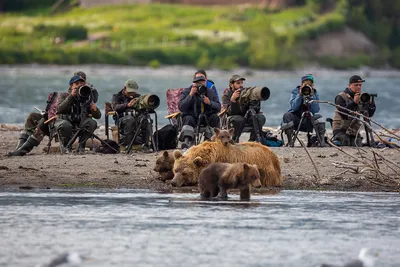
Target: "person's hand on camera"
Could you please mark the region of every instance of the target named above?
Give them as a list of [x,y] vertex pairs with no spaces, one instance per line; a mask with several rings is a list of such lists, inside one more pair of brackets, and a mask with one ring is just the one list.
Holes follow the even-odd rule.
[[203,100],[205,104],[210,105],[211,103],[210,99],[206,96],[204,96]]
[[127,105],[128,107],[132,107],[135,103],[136,102],[136,98],[132,99]]
[[97,111],[97,107],[95,103],[91,103],[90,107],[92,111]]
[[242,93],[238,90],[235,90],[232,95],[231,100],[231,102],[236,102],[239,97],[240,97],[240,93]]
[[359,103],[360,99],[360,93],[356,93],[354,96],[354,101],[357,105]]
[[191,91],[190,92],[190,96],[194,96],[198,91],[196,85],[197,84],[192,84]]
[[74,98],[77,94],[77,88],[73,88],[71,92],[71,94]]

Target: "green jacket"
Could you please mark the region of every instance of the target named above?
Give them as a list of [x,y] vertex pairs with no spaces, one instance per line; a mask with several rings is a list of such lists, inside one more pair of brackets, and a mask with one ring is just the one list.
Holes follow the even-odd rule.
[[85,110],[80,110],[82,114],[83,113],[86,113],[87,115],[91,114],[94,119],[100,119],[101,117],[101,112],[99,108],[98,107],[96,111],[91,110],[90,105],[87,104],[82,107],[77,99],[71,95],[71,88],[70,90],[69,88],[68,93],[59,93],[58,95],[57,102],[57,106],[56,110],[58,115],[72,115],[73,111],[73,108],[78,109],[82,109],[83,108]]

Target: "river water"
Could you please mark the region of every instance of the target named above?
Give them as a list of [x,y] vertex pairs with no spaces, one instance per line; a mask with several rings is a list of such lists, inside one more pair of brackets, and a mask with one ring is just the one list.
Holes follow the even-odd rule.
[[[23,123],[27,115],[34,110],[33,105],[44,109],[48,93],[55,91],[66,91],[68,87],[68,82],[74,71],[81,70],[86,72],[89,82],[93,83],[100,93],[99,107],[103,108],[104,102],[111,100],[112,95],[122,89],[125,81],[131,78],[137,79],[142,93],[154,93],[160,96],[161,104],[157,111],[160,118],[160,125],[168,122],[163,116],[167,115],[165,91],[169,88],[188,87],[191,83],[191,79],[195,69],[188,67],[166,67],[156,70],[147,68],[95,65],[71,66],[36,66],[0,66],[0,123]],[[349,77],[355,74],[367,75],[367,72],[358,70],[352,71],[335,71],[316,68],[312,68],[294,72],[283,71],[279,72],[254,71],[252,75],[246,74],[244,70],[236,70],[228,72],[213,70],[208,71],[209,78],[214,80],[221,96],[224,88],[228,87],[228,81],[232,74],[237,73],[243,75],[247,78],[245,85],[265,85],[271,89],[271,98],[262,103],[262,109],[267,119],[266,126],[276,126],[280,124],[283,114],[288,110],[290,93],[299,83],[300,77],[306,73],[313,73],[316,79],[316,86],[319,90],[321,100],[334,101],[334,97],[347,86]],[[377,121],[388,127],[400,127],[400,72],[371,70],[362,89],[368,93],[378,93],[377,104],[377,110],[374,117]],[[325,117],[332,117],[334,108],[326,104],[321,104],[321,114]],[[103,124],[103,117],[98,124]]]
[[359,250],[363,247],[374,249],[380,253],[378,266],[400,266],[400,194],[378,193],[288,191],[267,195],[253,195],[251,202],[242,202],[233,193],[228,201],[200,201],[196,193],[161,193],[139,190],[89,191],[70,190],[4,191],[0,192],[0,266],[32,266],[47,262],[56,255],[66,251],[75,251],[91,258],[81,266],[308,266],[315,266],[324,262],[341,264],[357,257]]

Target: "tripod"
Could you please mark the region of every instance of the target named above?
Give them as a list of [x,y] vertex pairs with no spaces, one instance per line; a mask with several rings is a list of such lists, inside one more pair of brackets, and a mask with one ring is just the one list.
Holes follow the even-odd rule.
[[249,119],[251,118],[253,122],[253,130],[255,131],[256,137],[257,142],[258,142],[264,145],[264,139],[261,134],[262,132],[261,126],[259,125],[258,120],[256,114],[257,114],[254,108],[250,108],[245,114],[244,118],[240,125],[238,133],[235,140],[233,140],[237,143],[239,143],[239,140],[245,126]]
[[87,133],[91,134],[92,138],[95,138],[101,142],[101,144],[108,146],[110,148],[117,153],[120,151],[118,151],[107,143],[108,142],[105,142],[95,134],[94,133],[90,133],[87,129],[79,128],[77,128],[77,130],[73,136],[68,143],[65,149],[68,150],[68,149],[72,150],[72,145],[80,134],[83,132],[87,132]]
[[[325,143],[324,136],[320,136],[317,126],[315,123],[315,119],[311,113],[310,110],[310,100],[308,97],[304,97],[304,110],[302,114],[301,113],[301,118],[297,128],[292,138],[289,143],[290,147],[294,147],[294,144],[296,140],[304,119],[306,119],[311,122],[313,128],[315,132],[320,146],[324,143]],[[310,134],[311,133],[307,132],[308,141],[310,138]]]
[[200,133],[200,129],[202,121],[204,120],[206,129],[204,135],[205,137],[208,131],[210,135],[209,138],[210,138],[212,134],[208,120],[205,114],[204,113],[204,95],[201,95],[202,102],[201,103],[201,112],[198,118],[196,129],[195,138],[195,145],[196,145],[200,144],[201,138]]
[[153,110],[146,109],[140,111],[139,120],[139,124],[134,133],[134,135],[130,143],[127,148],[127,154],[130,154],[133,144],[135,140],[142,131],[143,131],[143,138],[145,141],[143,145],[142,145],[144,149],[145,147],[147,152],[150,147],[152,147],[153,152],[159,151],[158,150],[158,134],[154,135],[156,140],[152,140],[154,139],[153,132],[153,121],[150,115],[152,113],[154,114],[155,118],[155,132],[158,133],[157,124],[158,126],[157,117],[157,113]]

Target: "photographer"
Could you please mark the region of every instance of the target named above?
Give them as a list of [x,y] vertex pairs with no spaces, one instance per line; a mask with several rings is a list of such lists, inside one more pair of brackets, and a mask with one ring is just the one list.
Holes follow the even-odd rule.
[[134,105],[140,95],[137,93],[139,88],[137,82],[133,79],[126,81],[123,89],[118,93],[113,95],[112,100],[112,109],[119,114],[119,128],[121,129],[121,133],[119,142],[122,150],[131,143],[134,136],[134,132],[136,127],[136,117],[131,115],[130,111],[134,110]]
[[[197,126],[199,115],[203,112],[206,117],[211,128],[218,127],[219,125],[219,118],[217,114],[221,110],[221,105],[217,97],[214,93],[213,90],[206,87],[206,77],[201,73],[195,73],[193,80],[193,84],[189,87],[184,89],[181,93],[178,105],[179,109],[183,114],[183,127],[181,132],[180,141],[184,142],[181,148],[187,148],[191,146],[195,136],[194,133],[194,128]],[[205,136],[205,138],[211,138],[211,136]],[[201,110],[203,106],[204,110]]]
[[[44,111],[44,114],[35,112],[30,113],[26,120],[24,127],[24,131],[20,135],[18,144],[14,151],[8,153],[8,156],[23,156],[30,152],[34,147],[39,145],[44,138],[44,136],[50,136],[49,127],[43,123],[50,118],[55,114],[55,105],[53,105],[57,100],[57,92],[53,92],[48,98],[46,107]],[[98,93],[94,86],[89,83],[85,83],[90,86],[92,91],[93,97],[93,102],[96,103],[98,98]],[[86,74],[81,71],[74,72],[74,76],[79,76],[86,80]]]
[[[306,110],[305,101],[319,100],[319,96],[317,91],[314,85],[314,78],[311,74],[307,74],[301,78],[301,85],[296,87],[292,92],[289,103],[290,103],[290,109],[284,114],[283,119],[283,123],[281,129],[285,131],[288,139],[288,143],[292,142],[293,133],[298,128],[301,118],[302,113]],[[319,135],[321,136],[322,142],[321,146],[326,146],[324,138],[326,130],[325,127],[325,123],[320,119],[314,121]],[[314,103],[308,103],[309,110],[314,118],[320,110],[319,103],[313,102]],[[305,131],[312,132],[313,128],[311,121],[307,121],[303,120],[303,122],[300,128],[301,131]]]
[[[83,91],[88,87],[83,77],[78,76],[74,76],[69,80],[70,87],[67,93],[59,93],[57,101],[57,111],[58,117],[55,123],[55,127],[60,137],[60,142],[62,142],[65,147],[72,138],[74,127],[78,127],[82,129],[86,129],[88,132],[84,131],[79,135],[78,153],[84,153],[86,142],[91,136],[97,128],[97,122],[91,118],[99,119],[101,116],[101,112],[92,100],[94,98],[92,91]],[[66,148],[66,153],[71,153],[70,148]]]
[[[243,104],[239,103],[239,99],[243,88],[243,83],[246,79],[238,75],[233,75],[229,81],[229,88],[222,97],[222,101],[223,105],[227,110],[227,120],[228,126],[234,128],[234,133],[233,140],[236,140],[236,138],[239,134],[240,126],[244,119],[246,112],[252,107],[256,113],[256,117],[260,128],[265,124],[266,120],[265,116],[262,114],[260,112],[261,101],[253,100]],[[256,141],[256,135],[255,131],[254,126],[251,132],[249,141]],[[253,127],[253,120],[248,120],[248,124]]]
[[[335,104],[337,105],[353,111],[358,111],[371,118],[375,114],[376,106],[372,96],[369,100],[363,104],[361,94],[362,83],[366,81],[359,76],[355,75],[350,78],[348,87],[342,92],[335,97]],[[362,141],[359,134],[357,139],[355,139],[358,131],[362,123],[356,119],[347,116],[346,114],[352,115],[350,112],[338,108],[335,110],[332,128],[333,128],[333,140],[336,145],[343,146],[355,146],[353,145],[361,146]],[[345,113],[343,114],[336,111],[338,111]]]
[[199,75],[199,76],[203,75],[206,79],[206,85],[208,89],[212,89],[214,93],[218,100],[219,100],[219,96],[217,90],[217,89],[214,82],[212,80],[208,79],[206,72],[206,71],[201,69],[196,72],[194,76]]

